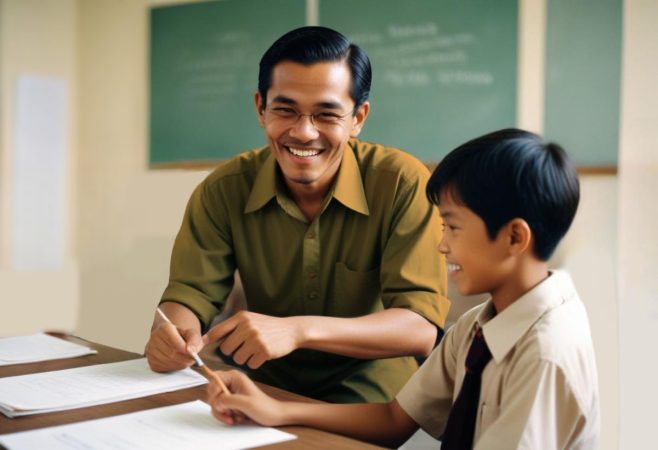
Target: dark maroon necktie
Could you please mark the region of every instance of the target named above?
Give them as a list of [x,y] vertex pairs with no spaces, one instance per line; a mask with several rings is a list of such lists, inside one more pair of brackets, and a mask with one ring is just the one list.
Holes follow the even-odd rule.
[[463,383],[457,398],[451,409],[442,440],[441,450],[466,450],[472,448],[480,393],[482,372],[492,356],[486,343],[481,329],[478,329],[474,337],[466,359],[466,372]]

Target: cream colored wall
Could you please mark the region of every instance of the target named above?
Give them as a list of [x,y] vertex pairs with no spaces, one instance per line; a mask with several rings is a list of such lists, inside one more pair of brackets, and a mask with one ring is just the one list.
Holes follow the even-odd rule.
[[655,448],[655,406],[658,402],[656,344],[658,340],[658,271],[655,266],[658,259],[658,212],[656,197],[658,189],[658,94],[656,87],[658,76],[658,30],[654,22],[658,14],[658,3],[653,0],[626,0],[624,6],[624,65],[622,73],[622,110],[620,142],[619,211],[619,268],[620,408],[620,434],[619,449]]
[[[73,238],[75,234],[75,207],[73,195],[76,186],[75,167],[76,102],[75,97],[76,75],[76,14],[77,6],[75,0],[0,0],[0,304],[2,308],[0,315],[0,335],[27,333],[45,329],[73,331],[77,323],[78,299],[78,271]],[[12,268],[11,251],[12,243],[15,135],[16,83],[20,75],[36,75],[46,77],[55,77],[66,82],[69,117],[67,130],[68,140],[66,147],[67,171],[70,175],[67,188],[70,218],[65,237],[65,260],[61,269],[45,272],[33,272],[17,271]]]
[[180,223],[184,206],[192,189],[204,176],[204,172],[152,171],[147,170],[147,94],[148,28],[147,2],[106,0],[92,1],[80,0],[78,13],[79,91],[79,137],[78,232],[81,304],[78,331],[81,336],[112,345],[141,352],[148,335],[154,309],[167,281],[169,256],[174,236]]

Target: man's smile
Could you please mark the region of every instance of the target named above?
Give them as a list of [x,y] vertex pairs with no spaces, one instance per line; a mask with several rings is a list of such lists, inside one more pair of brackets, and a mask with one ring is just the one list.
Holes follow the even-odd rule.
[[293,155],[299,157],[313,157],[319,155],[322,151],[318,149],[303,149],[285,146],[286,149]]

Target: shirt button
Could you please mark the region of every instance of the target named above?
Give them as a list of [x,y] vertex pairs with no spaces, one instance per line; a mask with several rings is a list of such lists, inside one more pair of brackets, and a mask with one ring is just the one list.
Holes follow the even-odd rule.
[[315,234],[312,232],[311,232],[307,234],[307,238],[309,239],[313,239],[315,238]]
[[309,294],[309,298],[312,299],[318,298],[317,297],[317,293],[315,291],[311,291]]
[[308,274],[308,276],[312,279],[316,278],[317,276],[317,272],[313,271],[310,271]]

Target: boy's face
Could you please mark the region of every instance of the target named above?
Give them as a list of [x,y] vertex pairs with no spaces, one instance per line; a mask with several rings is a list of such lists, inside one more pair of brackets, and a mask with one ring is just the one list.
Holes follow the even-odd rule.
[[445,255],[449,273],[460,295],[472,295],[484,293],[490,293],[495,297],[498,290],[505,289],[504,284],[513,268],[514,260],[510,257],[505,233],[499,233],[495,240],[490,240],[484,221],[466,206],[455,203],[450,192],[441,192],[439,207],[444,229],[443,238],[439,246],[439,251]]

